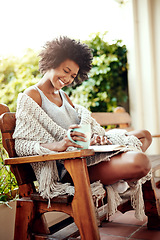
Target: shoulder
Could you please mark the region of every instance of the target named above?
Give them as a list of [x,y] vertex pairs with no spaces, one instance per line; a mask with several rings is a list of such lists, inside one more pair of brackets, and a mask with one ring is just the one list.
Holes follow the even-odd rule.
[[23,92],[26,94],[30,97],[40,106],[41,106],[42,102],[42,100],[40,94],[37,89],[32,86],[28,88]]

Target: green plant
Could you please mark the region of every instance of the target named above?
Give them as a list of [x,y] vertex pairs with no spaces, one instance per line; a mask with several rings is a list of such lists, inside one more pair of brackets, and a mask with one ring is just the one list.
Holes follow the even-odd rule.
[[2,145],[1,138],[0,140],[0,202],[5,202],[13,199],[14,197],[15,199],[15,194],[13,194],[13,192],[18,186],[15,177],[11,171],[9,166],[5,166],[3,160],[8,157],[7,154],[4,149]]
[[[24,91],[25,89],[34,84],[37,83],[41,76],[38,70],[38,60],[37,53],[29,48],[26,53],[22,59],[14,57],[4,58],[0,59],[0,102],[8,105],[11,111],[16,111],[16,101],[19,93]],[[10,166],[4,166],[3,159],[8,157],[2,145],[1,135],[0,137],[0,202],[5,202],[14,198],[13,190],[18,187],[16,180],[13,174],[10,170]]]
[[127,102],[128,98],[128,93],[127,70],[127,50],[125,45],[123,45],[121,40],[114,41],[111,45],[105,39],[107,35],[107,31],[103,34],[98,33],[91,35],[91,39],[85,42],[93,51],[93,66],[91,71],[89,75],[89,79],[81,84],[81,85],[73,89],[74,88],[65,89],[68,93],[73,101],[78,104],[85,106],[93,112],[102,111],[111,111],[118,105],[122,105]]
[[[127,50],[125,45],[123,45],[121,40],[112,41],[112,44],[106,41],[107,36],[107,32],[101,34],[99,33],[91,35],[90,40],[85,41],[93,51],[93,66],[91,71],[89,75],[89,79],[81,84],[81,85],[74,88],[65,88],[65,90],[70,96],[73,102],[80,104],[86,107],[92,111],[112,111],[114,107],[118,105],[122,105],[128,101],[128,93],[127,70],[128,67],[127,62]],[[38,70],[38,62],[39,60],[37,56],[39,54],[30,49],[29,48],[28,50],[22,59],[12,57],[0,60],[0,84],[1,88],[0,95],[0,102],[6,103],[12,111],[16,111],[16,100],[19,92],[23,92],[26,88],[38,82],[41,77],[41,75]]]
[[41,78],[41,74],[39,72],[38,64],[39,58],[38,60],[37,54],[34,50],[28,49],[26,53],[21,60],[21,58],[12,57],[6,58],[2,58],[0,61],[0,89],[1,87],[0,96],[0,102],[8,105],[11,111],[15,111],[16,109],[16,101],[19,93],[24,91],[28,87],[37,83],[40,78]]

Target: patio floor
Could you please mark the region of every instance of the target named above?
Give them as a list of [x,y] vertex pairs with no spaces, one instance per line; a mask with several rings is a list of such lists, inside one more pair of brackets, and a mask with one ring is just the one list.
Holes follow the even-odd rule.
[[122,212],[117,212],[112,218],[111,217],[109,222],[104,222],[102,223],[102,227],[99,227],[100,234],[101,240],[129,240],[127,239],[136,240],[160,240],[160,231],[156,230],[148,230],[147,227],[147,217],[142,221],[137,220],[134,215],[134,211],[129,211],[124,214],[120,213]]

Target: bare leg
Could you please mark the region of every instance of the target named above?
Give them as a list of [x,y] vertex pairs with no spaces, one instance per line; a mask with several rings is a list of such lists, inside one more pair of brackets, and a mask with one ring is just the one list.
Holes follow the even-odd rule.
[[137,180],[146,175],[149,171],[151,167],[151,166],[150,162],[148,158],[144,153],[138,152],[129,151],[129,152],[124,153],[113,156],[110,161],[105,161],[101,162],[98,164],[88,167],[88,170],[91,183],[92,182],[99,180],[105,185],[113,184],[114,183],[122,179],[127,181],[136,180]]
[[137,137],[142,143],[142,147],[141,147],[143,152],[145,152],[150,145],[152,141],[152,137],[149,131],[145,130],[140,130],[136,131],[137,130],[126,133],[129,135],[133,135]]
[[[124,153],[116,155],[117,156],[112,157],[110,161],[104,161],[98,164],[88,167],[88,170],[91,183],[92,182],[100,180],[104,185],[107,185],[115,183],[120,180],[133,181],[137,180],[146,175],[149,171],[151,167],[151,166],[150,162],[148,158],[145,154],[138,152],[129,151],[129,152]],[[137,137],[142,143],[142,148],[141,146],[143,153],[149,147],[152,141],[152,138],[150,133],[146,130],[141,130],[139,131],[133,131],[126,133],[129,135],[133,135]],[[68,174],[66,174],[63,182],[70,182],[70,176],[68,179]],[[67,175],[67,179],[65,179],[66,177]]]

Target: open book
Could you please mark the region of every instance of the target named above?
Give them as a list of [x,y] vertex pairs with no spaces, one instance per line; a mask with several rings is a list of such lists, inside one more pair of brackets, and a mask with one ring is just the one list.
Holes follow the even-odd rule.
[[96,152],[110,152],[119,151],[127,148],[127,146],[123,145],[93,145],[88,147],[90,148],[88,149],[92,149]]

